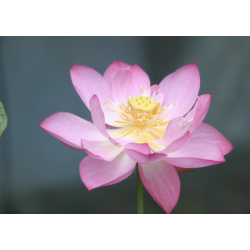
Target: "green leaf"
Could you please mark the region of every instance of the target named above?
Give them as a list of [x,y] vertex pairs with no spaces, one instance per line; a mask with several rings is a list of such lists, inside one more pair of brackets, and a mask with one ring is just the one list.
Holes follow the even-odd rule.
[[1,135],[5,129],[7,125],[7,117],[4,110],[2,103],[0,101],[0,137]]

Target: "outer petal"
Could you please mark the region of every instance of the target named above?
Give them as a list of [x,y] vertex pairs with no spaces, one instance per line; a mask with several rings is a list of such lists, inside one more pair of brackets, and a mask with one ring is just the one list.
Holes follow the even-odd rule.
[[52,115],[45,119],[40,125],[40,127],[60,140],[65,144],[66,143],[70,147],[82,149],[81,144],[81,139],[92,140],[102,141],[107,140],[98,130],[94,124],[83,119],[73,114],[65,112],[60,112]]
[[210,144],[195,143],[191,143],[192,137],[191,140],[181,148],[177,151],[173,153],[169,153],[167,159],[166,157],[166,161],[173,165],[184,168],[197,168],[204,167],[221,163],[225,162],[225,160],[223,154],[221,150],[218,146]]
[[79,65],[75,65],[71,67],[70,72],[72,81],[75,88],[77,92],[87,107],[89,108],[89,102],[90,98],[94,95],[98,96],[102,104],[107,101],[112,99],[111,91],[109,86],[105,79],[104,80],[103,76],[93,69],[86,66]]
[[175,167],[163,160],[156,163],[145,164],[139,164],[139,170],[140,176],[144,186],[155,200],[167,213],[171,213],[172,209],[174,208],[178,201],[180,193],[180,180],[177,172]]
[[232,143],[228,140],[216,129],[208,124],[204,123],[201,123],[192,135],[192,141],[193,143],[212,144],[218,146],[221,150],[224,155],[228,154],[233,148],[233,147]]
[[139,143],[130,143],[128,144],[127,144],[125,149],[124,152],[132,159],[137,162],[145,164],[149,163],[156,162],[166,157],[166,154],[162,153],[151,153],[151,151],[147,143],[137,144]]
[[144,88],[150,88],[150,80],[148,76],[145,71],[144,71],[137,65],[135,65],[128,68],[123,68],[117,71],[117,72],[113,79],[111,86],[114,102],[115,100],[116,104],[120,104],[120,102],[123,102],[130,98],[131,95],[142,95],[143,93],[140,87],[140,85]]
[[184,168],[182,168],[174,166],[177,171],[178,172],[182,173],[183,172],[190,172],[195,171],[190,169]]
[[120,61],[114,61],[106,70],[103,76],[111,88],[111,85],[113,81],[113,79],[119,69],[122,69],[131,67],[132,66],[128,64]]
[[92,157],[98,159],[107,161],[111,162],[110,161],[114,160],[117,156],[119,154],[123,151],[125,147],[124,146],[118,147],[112,144],[109,140],[103,141],[95,141],[83,140],[84,139],[81,140],[83,149]]
[[177,117],[169,122],[168,126],[163,136],[159,139],[155,141],[154,142],[160,145],[168,145],[177,139],[183,136],[189,129],[191,125],[191,122],[187,122],[189,121],[185,118],[181,117]]
[[192,118],[192,124],[189,130],[192,134],[195,130],[201,123],[204,119],[208,111],[210,104],[212,96],[208,94],[204,94],[206,95],[201,95],[198,99],[194,107],[185,117],[186,119],[191,120]]
[[200,86],[200,77],[198,69],[194,62],[193,63],[182,67],[173,73],[167,76],[161,81],[160,85],[161,91],[163,91],[165,95],[164,101],[161,105],[169,107],[173,103],[177,104],[168,112],[172,119],[176,117],[185,115],[189,111],[193,105],[198,95],[199,90]]
[[126,154],[122,152],[122,153],[117,156],[112,162],[108,162],[92,158],[92,157],[88,156],[83,159],[80,164],[80,176],[83,182],[89,191],[95,188],[99,187],[113,184],[123,180],[129,176],[133,171],[135,167],[136,162],[130,159]]

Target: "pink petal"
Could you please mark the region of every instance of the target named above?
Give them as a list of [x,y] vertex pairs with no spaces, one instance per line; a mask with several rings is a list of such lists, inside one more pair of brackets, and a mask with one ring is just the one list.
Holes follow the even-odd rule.
[[146,143],[131,143],[126,145],[126,149],[129,149],[134,150],[141,153],[147,154],[151,154],[151,150],[148,144]]
[[124,146],[118,147],[112,144],[109,140],[103,141],[95,141],[83,140],[84,139],[81,140],[83,149],[92,157],[97,159],[104,160],[109,162],[113,160],[117,157],[117,155],[121,153],[124,149]]
[[210,104],[212,96],[208,94],[207,94],[199,96],[194,108],[184,117],[189,120],[193,119],[192,124],[189,130],[192,133],[201,123],[204,119],[208,111]]
[[161,105],[169,107],[173,103],[177,104],[169,111],[170,119],[181,116],[185,115],[189,111],[193,105],[198,95],[199,90],[200,86],[200,77],[198,69],[194,62],[193,63],[182,67],[173,73],[167,76],[161,81],[160,86],[161,91],[163,91],[165,95],[164,101]]
[[131,69],[126,68],[124,69],[120,69],[116,74],[113,80],[112,89],[113,99],[116,104],[120,104],[121,102],[125,103],[128,98],[129,98],[131,94],[131,85],[132,73]]
[[104,114],[101,107],[99,99],[96,95],[93,95],[90,100],[89,103],[92,119],[95,125],[101,134],[107,138],[111,138],[110,137],[107,131],[105,123],[105,119]]
[[163,160],[156,163],[145,164],[139,164],[139,171],[142,182],[144,186],[150,194],[155,200],[167,213],[171,213],[171,212],[176,205],[178,201],[180,193],[180,180],[177,172],[175,167]]
[[190,141],[177,151],[173,153],[169,153],[167,159],[166,157],[166,161],[173,165],[184,168],[197,168],[204,167],[221,163],[225,162],[225,160],[223,154],[221,150],[218,146],[210,144],[194,143],[191,142],[192,138],[191,137]]
[[153,141],[157,144],[162,145],[168,145],[177,139],[183,136],[189,129],[191,125],[191,122],[187,122],[189,121],[185,118],[181,117],[177,117],[169,122],[168,126],[162,138],[158,139],[159,140]]
[[138,65],[135,65],[125,69],[123,68],[117,71],[116,75],[114,77],[111,86],[114,101],[118,104],[125,101],[131,97],[129,96],[136,95],[142,95],[143,93],[140,87],[140,85],[144,88],[150,88],[150,80],[148,76]]
[[101,74],[100,74],[96,71],[93,69],[86,66],[79,65],[75,65],[71,67],[70,71],[72,82],[77,92],[87,107],[89,108],[89,102],[90,98],[94,95],[97,95],[99,98],[102,105],[105,101],[111,100],[112,102],[112,97],[111,90],[108,84]]
[[172,153],[178,150],[182,147],[189,141],[191,137],[191,134],[188,130],[183,137],[179,138],[174,141],[168,146],[163,150],[161,151],[158,152],[160,153],[164,153],[169,154],[167,153]]
[[212,144],[218,146],[221,150],[224,155],[228,154],[233,148],[233,147],[232,143],[228,140],[216,129],[208,124],[204,123],[201,123],[192,135],[192,141],[193,143]]
[[132,66],[128,64],[120,61],[114,61],[107,69],[104,74],[103,76],[104,78],[107,82],[109,85],[111,90],[111,84],[112,86],[113,79],[119,69],[121,69],[130,67]]
[[182,168],[174,166],[177,172],[181,172],[179,173],[186,172],[192,172],[195,171],[187,168]]
[[131,94],[136,95],[137,93],[140,95],[142,95],[142,92],[139,86],[141,85],[144,88],[149,88],[151,85],[149,77],[145,71],[139,66],[136,63],[135,65],[131,67],[132,75],[131,83],[131,87],[132,89]]
[[109,139],[114,145],[118,146],[123,145],[132,141],[134,139],[125,137],[113,139],[108,133],[105,123],[105,119],[102,108],[101,108],[99,100],[97,96],[95,94],[90,100],[90,109],[92,117],[92,119],[95,125],[102,135]]
[[150,91],[151,89],[150,97],[154,98],[157,102],[158,101],[162,102],[164,100],[165,96],[164,92],[160,90],[160,86],[158,85],[152,85]]
[[121,181],[126,178],[132,173],[135,168],[136,162],[130,159],[126,154],[122,152],[122,153],[117,156],[113,161],[109,162],[104,161],[92,158],[93,157],[88,156],[83,159],[80,164],[80,176],[83,182],[89,191],[95,188],[99,187],[113,184]]
[[94,124],[83,119],[73,114],[65,112],[60,112],[52,115],[45,119],[40,125],[40,127],[60,140],[67,144],[71,147],[76,148],[80,150],[82,149],[81,144],[81,139],[92,140],[102,141],[107,140],[98,130]]
[[151,151],[147,143],[137,144],[139,143],[130,143],[126,145],[124,152],[132,159],[137,162],[145,164],[148,163],[156,162],[166,157],[166,154],[162,153],[151,153]]
[[80,151],[85,151],[82,147],[78,146],[75,145],[69,142],[63,141],[61,141],[61,144],[69,148]]

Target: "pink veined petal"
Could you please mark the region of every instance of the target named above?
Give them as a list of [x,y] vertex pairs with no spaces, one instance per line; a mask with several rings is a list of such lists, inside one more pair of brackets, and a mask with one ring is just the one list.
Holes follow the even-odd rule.
[[128,68],[123,68],[119,69],[113,79],[111,86],[112,94],[113,94],[113,98],[116,104],[120,104],[120,102],[124,102],[128,99],[133,95],[135,96],[138,95],[142,95],[143,93],[140,87],[140,85],[144,88],[150,88],[150,80],[148,76],[145,71],[141,70],[143,69],[137,65],[135,65]]
[[118,147],[112,144],[109,140],[103,141],[91,141],[82,139],[81,141],[83,149],[92,157],[98,159],[110,162],[110,161],[114,160],[117,156],[119,154],[123,151],[125,147],[124,146]]
[[131,143],[126,145],[126,149],[129,149],[134,150],[141,153],[147,154],[151,154],[151,150],[148,144],[146,143]]
[[94,124],[83,119],[73,114],[65,112],[59,112],[50,116],[43,121],[40,125],[40,127],[63,142],[63,144],[68,144],[68,146],[76,149],[81,150],[81,139],[92,140],[102,141],[107,140],[98,130]]
[[131,159],[122,151],[112,162],[108,162],[92,158],[92,157],[88,156],[83,159],[80,164],[80,176],[83,182],[89,191],[93,189],[98,187],[110,185],[121,181],[129,176],[133,171],[135,167],[136,162]]
[[191,142],[192,138],[191,137],[190,141],[177,151],[173,153],[169,153],[167,158],[166,156],[166,161],[173,165],[184,168],[197,168],[204,167],[221,163],[225,162],[225,159],[223,154],[221,150],[218,146],[210,144],[206,144],[194,143]]
[[129,97],[130,95],[131,82],[132,76],[132,71],[128,68],[118,70],[113,80],[112,89],[113,99],[115,103],[119,105],[122,101],[124,104]]
[[104,114],[101,107],[99,99],[96,95],[93,95],[90,99],[89,103],[92,119],[95,125],[101,134],[107,138],[111,138],[110,137],[107,131],[105,123],[105,119]]
[[108,84],[101,74],[100,74],[95,70],[86,66],[80,65],[75,65],[70,68],[71,79],[73,84],[77,92],[87,107],[89,108],[89,102],[90,98],[94,95],[97,95],[99,99],[102,104],[107,101],[110,100],[112,101],[112,97],[111,90]]
[[106,103],[106,104],[101,106],[101,108],[105,116],[105,121],[107,129],[109,125],[110,126],[114,128],[121,127],[116,121],[120,121],[121,119],[120,115],[117,113],[113,111],[109,111],[112,110],[112,106],[110,109],[110,104]]
[[178,70],[171,74],[165,77],[159,84],[161,91],[163,91],[165,95],[164,101],[161,105],[169,107],[172,103],[176,104],[169,112],[171,119],[181,116],[185,115],[189,111],[193,105],[198,95],[199,90],[200,86],[200,77],[198,69],[194,62],[193,63],[180,68]]
[[191,121],[190,123],[186,118],[181,117],[177,117],[169,122],[168,126],[163,136],[159,139],[153,142],[157,143],[155,144],[164,145],[168,145],[177,139],[183,136],[189,129],[191,125]]
[[212,144],[217,146],[221,149],[223,154],[225,155],[229,153],[233,148],[233,146],[231,142],[227,139],[216,129],[208,124],[202,122],[194,132],[192,135],[192,143]]
[[123,145],[132,141],[134,139],[132,138],[123,138],[125,137],[119,138],[112,138],[108,133],[105,123],[105,118],[98,98],[95,94],[90,100],[90,108],[92,119],[95,125],[101,134],[110,140],[114,145],[119,146]]
[[201,123],[204,119],[208,111],[210,104],[212,96],[208,94],[204,94],[206,95],[201,95],[198,99],[192,111],[188,113],[185,117],[185,118],[189,120],[193,119],[192,124],[189,130],[192,134],[195,130]]
[[113,79],[119,69],[128,68],[132,66],[128,64],[120,61],[114,61],[106,70],[103,76],[109,85],[111,90],[111,84],[112,86]]
[[181,172],[179,173],[186,172],[192,172],[195,171],[190,169],[184,168],[182,168],[174,166],[177,172]]
[[82,147],[78,146],[75,145],[69,142],[63,141],[61,141],[61,144],[69,148],[80,151],[85,151]]
[[156,163],[145,164],[139,164],[139,171],[142,182],[144,186],[150,194],[155,200],[167,213],[171,213],[171,212],[176,205],[178,201],[180,193],[180,180],[177,172],[175,167],[163,160]]
[[189,141],[191,137],[191,134],[188,130],[182,137],[177,139],[174,141],[168,146],[163,150],[158,152],[161,153],[165,153],[167,154],[172,153],[178,150],[182,147]]
[[132,159],[137,162],[145,164],[148,163],[156,162],[166,157],[166,154],[162,153],[151,153],[151,151],[147,143],[138,144],[136,143],[130,143],[126,145],[124,152]]

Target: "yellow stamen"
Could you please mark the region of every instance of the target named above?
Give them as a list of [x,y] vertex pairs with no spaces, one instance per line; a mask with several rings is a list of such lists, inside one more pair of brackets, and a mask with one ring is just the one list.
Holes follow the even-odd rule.
[[[170,120],[170,116],[166,113],[176,104],[172,104],[169,108],[161,106],[161,102],[157,101],[151,97],[140,95],[135,96],[131,96],[125,103],[120,103],[120,105],[117,105],[110,100],[110,106],[106,106],[107,109],[118,114],[121,117],[115,121],[118,127],[127,128],[131,128],[126,132],[126,136],[134,138],[134,143],[146,143],[161,138],[164,134]],[[107,103],[106,101],[103,105]]]

